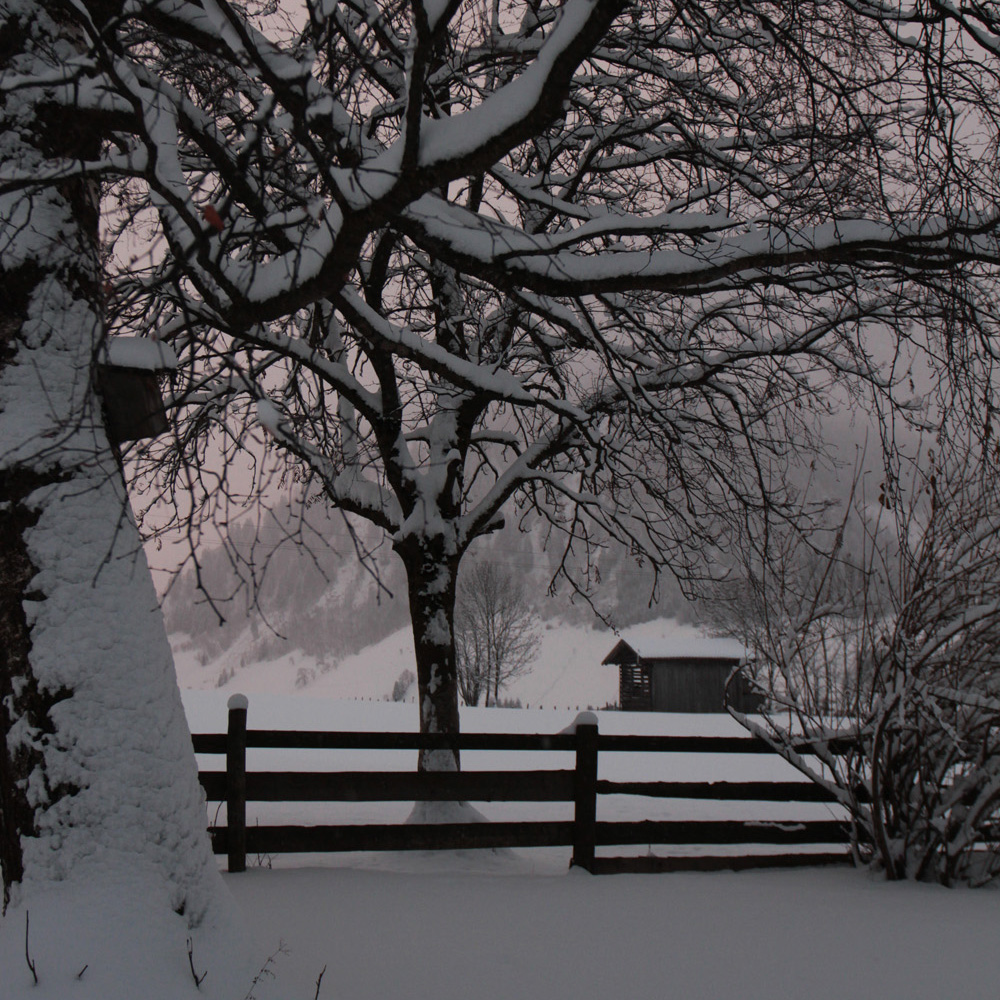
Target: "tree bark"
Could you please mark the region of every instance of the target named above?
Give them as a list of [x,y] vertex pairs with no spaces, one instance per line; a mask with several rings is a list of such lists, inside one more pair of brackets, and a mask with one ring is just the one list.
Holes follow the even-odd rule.
[[[31,673],[30,661],[31,641],[23,602],[29,599],[29,585],[37,570],[31,563],[24,537],[25,532],[37,522],[37,514],[24,505],[25,497],[41,484],[37,476],[0,475],[0,731],[6,736],[19,718],[38,731],[52,730],[48,715],[59,694],[43,694]],[[22,881],[24,874],[22,838],[38,834],[33,810],[27,799],[28,778],[40,761],[40,754],[29,746],[11,747],[4,738],[0,743],[0,870],[3,880],[3,909],[9,904],[11,886]]]
[[[0,843],[5,905],[27,906],[35,891],[65,880],[106,877],[117,870],[159,889],[191,928],[199,923],[221,889],[208,839],[204,803],[157,599],[114,454],[104,431],[93,371],[104,339],[102,273],[98,239],[99,187],[83,174],[51,185],[0,192],[0,701]],[[54,161],[83,163],[99,155],[101,137],[87,124],[54,112],[43,88],[22,86],[0,98],[0,158],[28,174]],[[81,48],[81,35],[62,8],[39,0],[0,0],[0,70],[28,77],[61,72],[67,48]]]
[[[447,536],[409,536],[394,546],[405,566],[417,671],[420,729],[421,733],[442,733],[458,735],[460,731],[458,701],[459,689],[456,652],[453,639],[457,576],[460,557]],[[424,771],[452,771],[460,769],[460,754],[457,746],[449,750],[420,751],[418,769]]]

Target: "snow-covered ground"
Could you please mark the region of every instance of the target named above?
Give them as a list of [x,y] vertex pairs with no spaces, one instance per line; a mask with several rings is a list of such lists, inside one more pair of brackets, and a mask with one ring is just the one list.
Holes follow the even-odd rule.
[[[893,883],[851,868],[596,877],[567,869],[568,848],[539,851],[408,853],[257,859],[263,866],[225,878],[253,933],[260,964],[275,956],[251,994],[259,1000],[307,1000],[314,995],[316,977],[326,967],[319,996],[333,1000],[382,1000],[397,996],[430,1000],[559,1000],[584,997],[786,1000],[983,1000],[1000,996],[1000,893]],[[250,728],[415,729],[417,720],[414,706],[255,694],[250,698]],[[602,732],[735,733],[739,727],[725,716],[670,716],[598,712]],[[463,710],[463,726],[470,731],[559,731],[577,714],[570,710]],[[670,765],[675,776],[710,777],[738,765],[740,776],[787,776],[780,761],[767,757],[677,758]],[[183,697],[194,730],[223,729],[227,692],[187,692]],[[337,766],[413,767],[412,753],[338,751]],[[602,763],[602,776],[656,775],[653,755],[631,754]],[[406,817],[407,804],[377,806],[332,807],[347,822]],[[289,767],[292,757],[258,751],[254,767]],[[540,766],[523,754],[494,755],[490,766]],[[491,818],[505,818],[504,809],[537,809],[486,803],[480,807]],[[294,767],[331,766],[285,751],[297,757]],[[481,755],[465,754],[463,767],[483,766]]]
[[[224,876],[239,916],[234,922],[195,935],[193,963],[207,978],[197,988],[191,978],[182,923],[165,907],[162,925],[124,924],[112,939],[99,939],[103,899],[60,893],[60,906],[31,912],[31,950],[41,981],[34,987],[25,959],[23,927],[0,937],[0,999],[20,1000],[312,1000],[321,970],[320,1000],[559,1000],[582,997],[630,1000],[845,1000],[995,1000],[1000,994],[1000,892],[890,883],[851,868],[594,877],[568,867],[568,848],[530,851],[425,852],[262,858],[248,872]],[[182,692],[192,731],[223,731],[227,699],[237,685],[248,692],[250,728],[409,730],[417,728],[416,706],[380,700],[405,663],[405,653],[388,665],[386,641],[359,658],[354,676],[346,662],[301,690],[273,665],[245,668],[227,689]],[[576,716],[576,707],[612,700],[615,670],[597,666],[612,644],[605,633],[572,629],[546,638],[546,649],[557,650],[534,675],[533,683],[561,694],[554,709],[463,710],[463,727],[468,730],[558,732]],[[793,776],[773,757],[604,755],[602,777],[676,777]],[[361,751],[317,753],[251,751],[251,768],[412,768],[413,753]],[[740,733],[729,717],[597,712],[602,732]],[[404,819],[410,806],[404,803],[320,806],[283,805],[255,814],[264,821],[279,815],[307,822]],[[686,815],[731,807],[617,798],[602,802],[599,818]],[[568,755],[548,754],[542,763],[527,754],[466,755],[463,767],[572,766]],[[242,969],[222,967],[213,946],[235,933],[243,920],[250,956]],[[489,819],[565,807],[480,804]],[[129,981],[108,978],[107,967],[122,968],[121,951],[136,959]],[[338,676],[346,693],[339,698],[319,693]],[[822,819],[827,806],[797,806]],[[111,881],[106,893],[121,894],[124,886]]]
[[995,892],[885,883],[853,869],[593,877],[578,870],[540,873],[518,859],[490,856],[478,865],[471,858],[410,859],[403,870],[312,869],[292,871],[252,870],[226,879],[256,934],[262,963],[283,942],[288,952],[274,959],[275,977],[253,991],[258,1000],[311,1000],[321,969],[326,968],[320,1000],[699,1000],[990,1000],[1000,995],[1000,896]]

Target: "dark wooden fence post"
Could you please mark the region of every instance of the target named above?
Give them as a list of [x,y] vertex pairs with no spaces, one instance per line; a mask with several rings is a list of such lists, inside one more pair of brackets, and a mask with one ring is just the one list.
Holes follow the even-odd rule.
[[248,700],[243,694],[234,694],[228,701],[228,728],[226,762],[227,833],[228,872],[243,872],[246,868],[246,737]]
[[574,793],[575,805],[572,866],[579,866],[592,873],[594,867],[596,836],[596,792],[598,769],[598,730],[597,717],[591,712],[581,712],[574,723],[576,739],[576,756],[574,780]]

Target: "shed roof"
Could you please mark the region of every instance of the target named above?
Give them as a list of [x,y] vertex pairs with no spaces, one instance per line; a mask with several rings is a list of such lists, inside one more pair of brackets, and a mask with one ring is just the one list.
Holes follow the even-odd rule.
[[622,637],[601,663],[615,665],[635,663],[639,658],[646,660],[728,660],[736,662],[745,658],[748,652],[741,642],[733,639],[702,637],[669,637],[635,642]]

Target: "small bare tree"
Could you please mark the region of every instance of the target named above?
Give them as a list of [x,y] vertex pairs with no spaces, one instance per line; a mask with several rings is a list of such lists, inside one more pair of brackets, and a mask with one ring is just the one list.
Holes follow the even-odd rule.
[[486,706],[497,705],[500,692],[513,680],[530,672],[532,661],[539,647],[538,620],[527,600],[523,587],[509,571],[491,562],[474,562],[460,581],[456,603],[455,636],[460,691],[466,704],[474,707],[484,694]]

